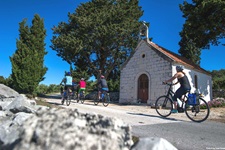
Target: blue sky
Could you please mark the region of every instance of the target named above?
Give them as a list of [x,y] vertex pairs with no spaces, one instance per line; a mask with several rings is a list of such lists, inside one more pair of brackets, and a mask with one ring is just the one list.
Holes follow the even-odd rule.
[[[52,32],[51,28],[55,25],[57,26],[59,22],[63,21],[67,22],[68,18],[67,16],[68,12],[73,13],[78,6],[82,3],[89,1],[90,0],[2,0],[0,3],[0,20],[1,18],[0,29],[0,76],[7,78],[11,73],[11,64],[9,57],[15,53],[16,47],[16,40],[19,36],[18,28],[19,30],[19,24],[24,18],[28,18],[27,22],[30,27],[34,14],[39,14],[40,17],[44,19],[44,24],[47,31],[46,44],[46,50],[48,53],[45,57],[45,61],[44,63],[48,70],[45,76],[46,78],[42,83],[47,85],[52,84],[59,84],[64,75],[64,71],[69,70],[69,65],[59,57],[57,56],[55,51],[50,48],[51,43],[50,41],[52,37]],[[180,40],[179,32],[182,30],[182,26],[184,22],[184,18],[182,18],[182,13],[179,8],[179,4],[183,3],[183,0],[140,0],[139,4],[144,12],[144,13],[140,20],[150,22],[149,37],[153,37],[153,42],[173,52],[178,53],[179,46],[178,43]],[[224,46],[218,46],[216,47],[211,47],[210,50],[203,50],[201,57],[201,67],[209,71],[216,70],[225,69],[225,62],[224,58],[225,54]]]

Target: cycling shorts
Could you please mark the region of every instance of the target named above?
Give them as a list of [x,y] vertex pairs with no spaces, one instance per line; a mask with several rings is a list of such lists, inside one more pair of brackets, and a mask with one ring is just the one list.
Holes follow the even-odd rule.
[[80,88],[78,92],[79,94],[81,91],[85,91],[87,89],[85,88]]
[[67,90],[68,88],[72,89],[72,85],[65,85],[64,89]]
[[108,91],[108,88],[101,88],[101,92],[104,91]]

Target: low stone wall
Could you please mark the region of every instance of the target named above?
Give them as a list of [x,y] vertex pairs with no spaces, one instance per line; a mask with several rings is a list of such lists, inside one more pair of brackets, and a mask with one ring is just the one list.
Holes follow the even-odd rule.
[[[110,92],[109,94],[111,102],[119,102],[119,92]],[[85,96],[86,99],[93,100],[97,94],[97,91],[93,91],[95,92],[92,92]]]

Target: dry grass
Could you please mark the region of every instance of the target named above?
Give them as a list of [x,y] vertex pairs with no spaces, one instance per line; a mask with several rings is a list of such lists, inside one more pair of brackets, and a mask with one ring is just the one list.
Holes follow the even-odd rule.
[[225,123],[225,107],[220,107],[216,108],[210,108],[210,113],[209,120],[215,121],[218,122]]

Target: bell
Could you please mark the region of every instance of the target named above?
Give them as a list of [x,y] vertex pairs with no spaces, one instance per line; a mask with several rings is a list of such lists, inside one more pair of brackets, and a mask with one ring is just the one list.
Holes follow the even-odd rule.
[[142,36],[146,36],[146,29],[141,29],[140,32],[141,37]]

